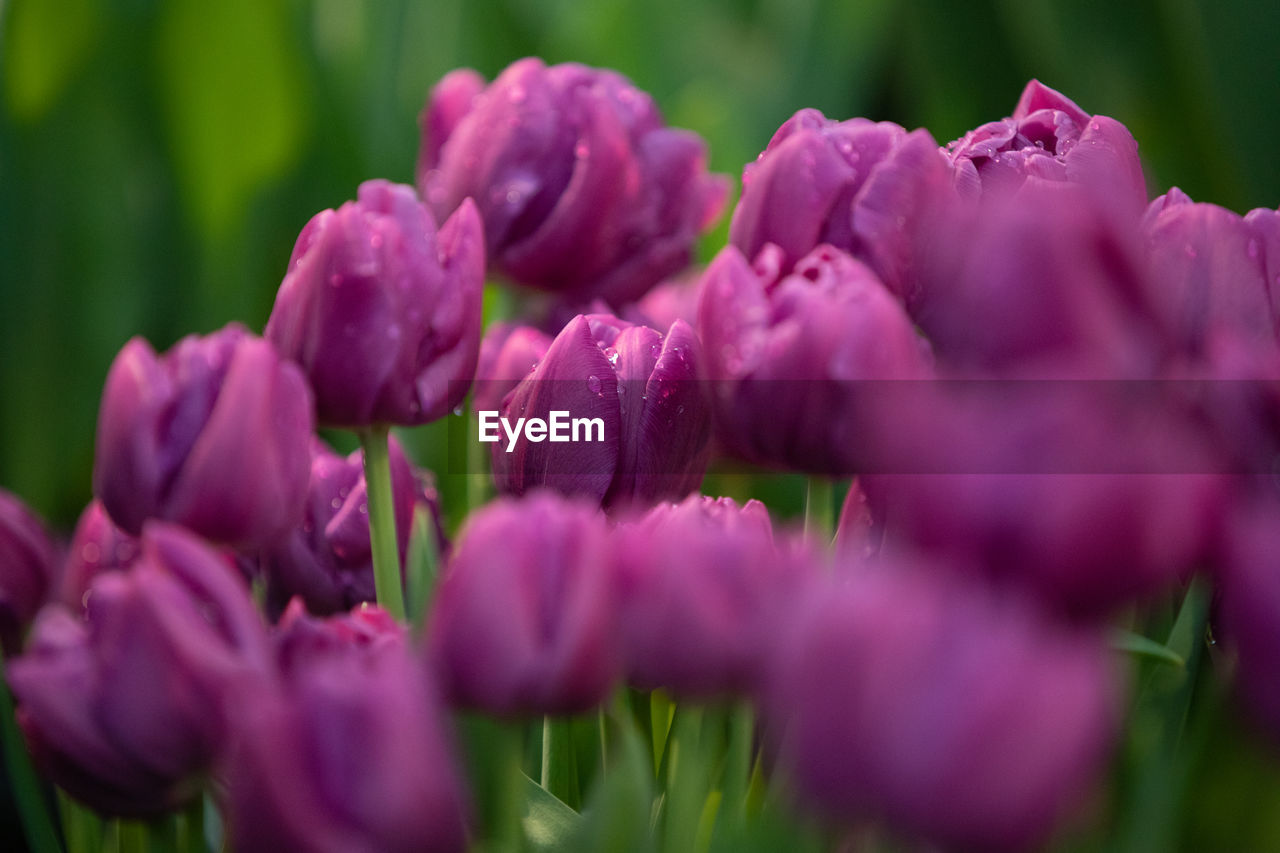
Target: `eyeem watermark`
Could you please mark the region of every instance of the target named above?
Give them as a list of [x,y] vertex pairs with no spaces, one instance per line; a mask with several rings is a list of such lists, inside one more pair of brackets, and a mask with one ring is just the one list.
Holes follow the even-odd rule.
[[494,443],[501,441],[501,433],[505,433],[507,440],[506,452],[511,453],[522,433],[527,441],[538,443],[546,440],[554,443],[575,442],[604,442],[604,420],[600,418],[571,418],[568,410],[553,410],[549,412],[549,419],[519,417],[513,423],[496,410],[478,411],[479,442]]

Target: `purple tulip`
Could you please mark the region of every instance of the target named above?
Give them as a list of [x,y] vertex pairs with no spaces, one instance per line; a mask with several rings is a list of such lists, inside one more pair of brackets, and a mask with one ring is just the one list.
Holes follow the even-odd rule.
[[681,320],[697,328],[697,307],[700,294],[698,284],[701,279],[702,270],[693,270],[686,274],[663,282],[652,289],[641,299],[624,308],[620,316],[627,321],[656,328],[667,328],[677,320]]
[[906,836],[931,840],[949,849],[1000,850],[1031,848],[1044,841],[1058,820],[1081,801],[1101,775],[1119,720],[1118,698],[1106,646],[1097,636],[1053,625],[1017,600],[995,598],[984,591],[919,571],[892,567],[818,583],[775,638],[771,677],[762,702],[763,719],[779,749],[779,764],[804,804],[840,821],[884,820]]
[[1159,283],[1158,296],[1171,317],[1180,349],[1193,358],[1208,359],[1216,338],[1228,335],[1272,354],[1280,349],[1280,211],[1257,209],[1243,217],[1216,205],[1194,202],[1176,187],[1151,203],[1144,221],[1148,254],[1154,280]]
[[49,594],[56,574],[57,552],[41,522],[16,496],[0,488],[0,643],[6,653],[16,652],[21,645],[22,635]]
[[883,535],[883,524],[877,524],[868,496],[856,478],[851,484],[843,502],[835,536],[836,549],[848,563],[856,563],[872,558],[878,551]]
[[248,548],[274,542],[299,521],[306,490],[308,463],[307,443],[313,428],[312,401],[304,379],[295,366],[282,361],[268,343],[234,323],[207,337],[186,337],[161,358],[141,337],[129,341],[116,358],[107,377],[99,416],[93,489],[115,523],[126,532],[137,536],[147,518],[178,522],[210,540]]
[[700,331],[716,409],[718,438],[730,450],[752,461],[820,474],[855,473],[860,464],[856,422],[880,400],[882,380],[914,380],[931,375],[927,345],[917,336],[905,311],[867,266],[831,246],[820,246],[803,258],[785,275],[777,247],[766,247],[752,267],[734,246],[721,251],[704,275],[699,310]]
[[611,556],[603,516],[589,504],[570,502],[544,491],[521,500],[501,499],[470,516],[441,579],[430,619],[430,647],[444,692],[453,704],[503,715],[575,713],[587,710],[603,701],[618,678],[621,664],[617,638],[615,589],[608,565]]
[[443,417],[462,401],[474,376],[480,337],[484,256],[482,228],[473,205],[465,202],[439,229],[411,187],[375,180],[361,184],[357,201],[315,215],[299,235],[265,332],[280,353],[302,365],[315,394],[318,420],[331,426],[362,427],[378,423],[417,425]]
[[930,134],[922,129],[910,132],[895,124],[856,118],[841,122],[827,119],[815,109],[802,109],[781,126],[757,161],[743,168],[743,194],[733,216],[730,240],[748,259],[754,259],[770,242],[782,249],[781,267],[784,272],[822,243],[836,246],[868,264],[896,296],[909,302],[914,296],[914,257],[917,241],[926,236],[939,206],[952,196],[950,167]]
[[1139,214],[1148,199],[1136,141],[1123,124],[1103,115],[1090,116],[1068,98],[1033,79],[1026,86],[1011,117],[985,124],[945,146],[955,168],[956,186],[963,195],[971,197],[994,192],[1008,193],[1028,182],[1069,182],[1085,186],[1102,198],[1112,201],[1129,214]]
[[618,617],[628,682],[645,690],[664,686],[680,696],[704,697],[746,692],[756,684],[763,655],[773,635],[770,627],[784,605],[809,577],[809,563],[774,544],[770,519],[764,505],[752,499],[740,508],[732,499],[694,495],[677,505],[663,504],[615,532],[614,552],[621,611]]
[[706,144],[694,133],[665,127],[650,97],[615,72],[570,63],[547,67],[539,59],[527,58],[513,63],[482,93],[472,72],[453,72],[438,84],[423,115],[423,141],[418,167],[418,186],[437,217],[446,216],[470,196],[482,216],[490,263],[513,281],[585,301],[596,295],[614,306],[636,299],[656,283],[688,265],[695,238],[719,216],[729,188],[724,177],[706,173]]
[[1237,685],[1254,715],[1273,741],[1280,742],[1280,503],[1271,500],[1246,503],[1231,527],[1219,580],[1220,597],[1218,634],[1236,650],[1238,656]]
[[141,554],[140,542],[137,538],[125,532],[114,524],[100,501],[94,499],[82,513],[75,528],[64,567],[58,599],[69,608],[77,611],[84,605],[85,597],[95,578],[101,573],[121,570],[131,565]]
[[[293,596],[300,596],[312,614],[324,615],[347,610],[359,603],[375,601],[366,483],[359,449],[346,457],[339,456],[318,439],[313,439],[310,483],[303,521],[286,538],[263,552],[259,563],[267,579],[269,607],[278,614]],[[391,483],[400,561],[404,566],[414,511],[418,505],[426,507],[435,521],[437,542],[445,542],[439,521],[438,496],[428,473],[414,470],[396,439],[390,442]]]
[[197,796],[226,735],[225,709],[252,683],[268,675],[269,653],[265,629],[234,566],[199,540],[179,527],[152,522],[143,530],[142,555],[129,571],[100,574],[90,587],[83,619],[57,603],[46,608],[38,616],[29,650],[9,665],[8,678],[20,705],[19,718],[38,764],[63,788],[101,813],[137,817],[160,815]]
[[491,325],[487,330],[481,344],[472,408],[478,411],[501,409],[506,395],[533,370],[545,355],[552,341],[551,336],[536,328],[499,322]]
[[518,496],[538,487],[549,487],[568,495],[580,495],[610,508],[631,505],[648,506],[660,499],[680,499],[698,487],[706,468],[711,415],[699,374],[701,351],[695,331],[682,321],[674,322],[665,335],[645,326],[635,326],[608,315],[579,315],[559,333],[535,369],[508,395],[501,414],[512,424],[520,418],[550,420],[552,412],[561,411],[570,419],[599,420],[602,429],[585,426],[578,439],[557,443],[520,438],[511,443],[501,434],[492,449],[494,478],[500,490]]
[[994,376],[1042,379],[1138,379],[1158,376],[1170,350],[1170,330],[1143,258],[1136,222],[1113,214],[1076,186],[1060,184],[1028,186],[1014,195],[995,195],[955,209],[940,228],[921,276],[923,293],[913,316],[933,346],[942,373],[963,376]]
[[283,622],[277,638],[278,680],[247,696],[235,713],[232,746],[222,768],[226,783],[229,837],[235,850],[298,850],[343,853],[396,853],[403,851],[460,851],[466,848],[468,808],[447,731],[444,710],[396,622],[377,608],[363,607],[351,615],[320,622],[296,614]]

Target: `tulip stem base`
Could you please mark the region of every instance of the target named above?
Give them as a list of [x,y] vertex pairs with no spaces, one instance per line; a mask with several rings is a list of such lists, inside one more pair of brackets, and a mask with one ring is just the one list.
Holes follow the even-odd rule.
[[833,514],[835,483],[828,478],[817,476],[810,476],[807,481],[804,522],[804,530],[807,537],[816,540],[825,546],[831,542],[834,531],[832,520]]
[[403,622],[406,617],[391,481],[388,442],[389,429],[384,425],[376,425],[360,431],[368,498],[368,511],[377,603],[396,619]]

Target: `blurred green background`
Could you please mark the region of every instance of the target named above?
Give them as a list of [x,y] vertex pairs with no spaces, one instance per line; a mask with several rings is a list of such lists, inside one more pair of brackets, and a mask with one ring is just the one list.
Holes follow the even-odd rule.
[[[416,118],[431,85],[452,67],[471,66],[491,77],[512,60],[531,54],[617,68],[655,96],[671,124],[697,129],[709,141],[713,169],[737,175],[793,110],[812,105],[837,118],[861,115],[929,128],[940,143],[1010,112],[1026,79],[1037,76],[1093,111],[1124,120],[1139,140],[1153,195],[1176,183],[1197,198],[1240,210],[1280,204],[1280,5],[1268,0],[972,0],[963,4],[929,0],[721,0],[430,2],[391,0],[0,0],[0,485],[20,494],[64,532],[89,498],[94,428],[101,384],[115,351],[136,333],[164,349],[184,333],[210,331],[233,319],[262,328],[299,228],[317,211],[353,197],[359,181],[373,176],[411,182],[418,142]],[[1276,760],[1211,707],[1200,747],[1149,785],[1120,774],[1121,800],[1135,796],[1148,823],[1127,826],[1128,848],[1205,850],[1280,850],[1280,778]],[[416,439],[420,459],[439,466],[442,457],[439,429]],[[724,224],[704,244],[704,256],[724,240]]]

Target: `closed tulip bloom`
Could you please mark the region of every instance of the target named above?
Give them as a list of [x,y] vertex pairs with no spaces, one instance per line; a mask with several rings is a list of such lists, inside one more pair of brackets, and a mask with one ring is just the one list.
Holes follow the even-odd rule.
[[96,810],[111,815],[146,817],[163,814],[198,796],[226,735],[225,710],[242,689],[267,674],[269,658],[266,631],[234,566],[195,537],[177,527],[151,522],[143,532],[140,558],[129,571],[101,574],[92,584],[82,618],[60,605],[50,605],[39,615],[28,652],[10,664],[7,675],[19,704],[19,718],[36,761],[55,782]]
[[610,555],[604,518],[595,507],[542,492],[521,500],[501,499],[470,516],[443,575],[430,616],[430,649],[443,691],[452,704],[502,715],[575,713],[588,710],[604,700],[620,675],[620,654],[616,632],[616,598],[608,566]]
[[695,133],[666,127],[650,97],[615,72],[569,63],[549,67],[533,57],[514,62],[481,93],[471,72],[453,72],[437,86],[423,115],[423,140],[418,167],[419,188],[438,218],[452,213],[468,198],[474,199],[483,222],[488,256],[495,269],[520,284],[557,292],[584,302],[597,296],[615,307],[637,298],[656,283],[688,265],[695,240],[720,214],[728,191],[726,179],[706,173],[706,145]]
[[804,257],[788,273],[776,247],[766,247],[753,266],[731,245],[719,254],[703,276],[699,324],[716,413],[717,438],[731,451],[754,462],[818,474],[854,474],[860,465],[857,421],[882,399],[882,380],[919,380],[932,374],[927,345],[918,337],[904,309],[865,264],[830,246],[821,246]]
[[318,420],[327,425],[356,428],[378,424],[418,425],[443,417],[462,401],[473,379],[479,347],[484,259],[483,232],[473,204],[465,203],[438,230],[430,212],[419,202],[412,188],[376,179],[361,184],[356,201],[317,214],[300,233],[264,334],[284,356],[301,365],[315,393]]
[[614,548],[620,606],[619,623],[628,682],[645,690],[663,686],[679,696],[713,697],[746,692],[757,683],[762,657],[772,637],[771,625],[783,607],[809,578],[809,564],[783,546],[775,547],[769,516],[763,504],[753,500],[740,507],[731,499],[694,495],[677,505],[663,504],[616,531]]
[[553,411],[567,412],[572,419],[599,419],[603,431],[588,426],[579,439],[556,443],[519,438],[510,453],[505,436],[492,445],[494,480],[501,491],[518,495],[544,486],[608,506],[649,505],[660,499],[680,498],[697,488],[706,469],[711,414],[700,377],[701,347],[691,326],[676,320],[664,335],[651,328],[630,324],[606,314],[576,316],[556,337],[535,369],[508,395],[501,413],[511,422],[521,418],[549,419]]
[[856,118],[845,121],[830,120],[814,109],[802,109],[781,126],[757,160],[743,168],[743,193],[733,216],[729,241],[751,260],[770,242],[782,250],[781,268],[785,271],[820,244],[834,245],[868,264],[896,296],[909,302],[914,291],[914,257],[917,242],[926,236],[939,207],[952,196],[951,169],[926,129],[909,132],[896,124]]
[[1033,79],[1024,89],[1011,117],[982,125],[945,147],[955,167],[956,186],[962,194],[972,198],[985,193],[1014,191],[1026,181],[1069,182],[1082,185],[1132,215],[1139,215],[1148,198],[1136,141],[1124,125],[1108,116],[1087,114],[1069,98]]
[[41,522],[17,497],[0,489],[0,642],[6,652],[14,652],[20,647],[22,635],[51,590],[56,574],[57,552]]
[[1192,358],[1211,359],[1215,339],[1222,336],[1236,337],[1243,344],[1272,354],[1280,350],[1280,212],[1259,208],[1243,217],[1216,205],[1194,202],[1176,187],[1151,203],[1144,221],[1148,262],[1159,285],[1157,294],[1172,321],[1180,350]]
[[[303,520],[289,535],[261,554],[260,566],[267,580],[268,604],[278,614],[293,596],[300,596],[312,614],[323,615],[344,611],[360,603],[375,601],[375,595],[369,527],[367,488],[359,449],[343,458],[318,439],[313,439],[310,483]],[[428,474],[414,469],[397,440],[390,440],[391,481],[400,563],[403,567],[415,508],[420,505],[426,507],[435,521],[437,542],[445,542],[439,522],[438,496]]]
[[468,806],[438,695],[409,647],[403,629],[379,608],[363,608],[321,623],[295,611],[282,622],[277,638],[277,680],[246,696],[234,716],[233,743],[222,766],[231,846],[244,851],[295,850],[310,853],[397,853],[401,851],[461,851],[466,848]]
[[100,501],[94,499],[82,513],[75,528],[64,566],[58,599],[75,611],[83,605],[85,595],[99,573],[122,570],[132,564],[141,553],[139,540],[114,524]]
[[507,394],[538,365],[550,346],[552,337],[539,329],[500,322],[491,325],[486,331],[481,344],[473,403],[474,410],[500,410]]
[[145,521],[152,518],[179,523],[213,541],[247,548],[275,542],[300,520],[310,462],[307,447],[313,428],[312,400],[304,379],[295,366],[283,361],[268,343],[234,323],[205,338],[187,337],[161,357],[141,338],[132,339],[117,356],[107,377],[99,416],[93,488],[114,523],[130,535],[138,535]]
[[1036,849],[1100,779],[1119,720],[1118,694],[1105,644],[1099,636],[1053,625],[1020,603],[916,570],[883,567],[845,580],[819,582],[774,639],[775,651],[761,713],[779,751],[779,768],[791,779],[801,804],[849,825],[869,819],[885,820],[905,837],[930,840],[948,849],[1005,850]]

